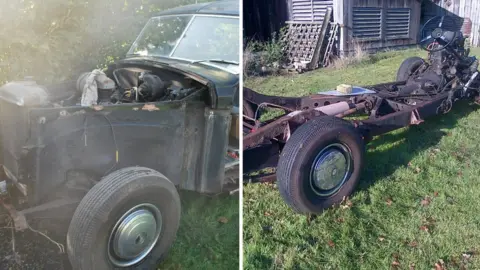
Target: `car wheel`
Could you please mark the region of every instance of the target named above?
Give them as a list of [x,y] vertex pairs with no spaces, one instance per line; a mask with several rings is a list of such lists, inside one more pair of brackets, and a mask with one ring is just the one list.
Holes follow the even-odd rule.
[[280,156],[277,171],[278,188],[285,202],[298,213],[320,213],[325,209],[340,202],[352,193],[359,181],[364,159],[364,141],[356,129],[348,121],[330,116],[321,116],[307,122],[298,128],[287,142]]
[[76,209],[70,224],[67,236],[67,246],[68,256],[74,269],[155,269],[158,262],[166,253],[174,241],[180,223],[181,205],[179,195],[173,183],[160,173],[148,168],[138,167],[131,167],[118,170],[108,175],[92,188],[82,200]]
[[424,60],[422,58],[418,57],[412,57],[405,59],[402,63],[397,72],[397,81],[407,81],[412,74],[420,67],[424,64]]

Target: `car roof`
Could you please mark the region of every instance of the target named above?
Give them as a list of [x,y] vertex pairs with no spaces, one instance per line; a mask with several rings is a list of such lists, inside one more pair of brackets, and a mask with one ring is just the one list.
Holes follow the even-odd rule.
[[239,0],[224,0],[220,1],[204,3],[188,5],[166,10],[158,14],[160,16],[167,15],[190,14],[203,14],[218,15],[239,16]]

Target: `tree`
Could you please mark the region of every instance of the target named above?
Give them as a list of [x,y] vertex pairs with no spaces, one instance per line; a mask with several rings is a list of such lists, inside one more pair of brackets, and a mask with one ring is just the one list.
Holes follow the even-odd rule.
[[36,80],[42,83],[49,83],[76,78],[80,72],[103,66],[108,63],[124,57],[133,41],[148,19],[159,11],[178,6],[197,2],[193,0],[103,0],[91,1],[69,0],[22,0],[18,1],[0,0],[0,60],[0,83],[10,80],[21,79],[26,76],[34,76]]

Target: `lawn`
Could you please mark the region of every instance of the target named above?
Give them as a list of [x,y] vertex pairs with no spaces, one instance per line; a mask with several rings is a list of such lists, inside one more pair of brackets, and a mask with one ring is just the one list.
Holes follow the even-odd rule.
[[[164,262],[159,265],[158,269],[170,269],[174,270],[189,269],[205,270],[210,269],[238,269],[239,261],[239,204],[238,195],[222,195],[211,197],[190,192],[181,192],[182,204],[182,220],[176,242]],[[33,270],[38,269],[61,270],[71,268],[65,255],[58,254],[58,248],[44,238],[29,231],[15,234],[16,250],[20,257],[21,264],[17,264],[12,255],[11,230],[3,227],[8,225],[0,222],[0,269],[16,269],[21,270],[26,269]]]
[[[476,269],[480,269],[480,205],[477,201],[480,196],[480,106],[461,101],[449,114],[432,118],[420,125],[402,129],[376,138],[367,146],[366,164],[359,187],[347,202],[311,219],[294,213],[283,202],[275,184],[249,184],[244,186],[244,269]],[[364,85],[393,81],[400,63],[408,56],[425,56],[424,51],[412,50],[382,53],[365,62],[342,70],[322,69],[298,75],[246,79],[245,86],[262,93],[287,96],[301,96],[332,88],[341,83]],[[480,55],[480,50],[474,50],[474,54]]]

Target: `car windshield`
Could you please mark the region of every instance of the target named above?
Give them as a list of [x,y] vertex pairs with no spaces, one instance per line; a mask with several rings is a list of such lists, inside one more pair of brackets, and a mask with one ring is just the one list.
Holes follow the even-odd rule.
[[194,15],[175,15],[173,16],[164,16],[151,18],[137,39],[132,46],[128,54],[129,56],[134,55],[175,58],[188,60],[194,62],[209,62],[216,65],[227,65],[238,64],[240,60],[239,49],[239,21],[238,17],[224,16]]

